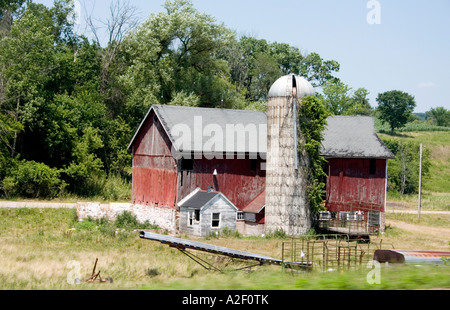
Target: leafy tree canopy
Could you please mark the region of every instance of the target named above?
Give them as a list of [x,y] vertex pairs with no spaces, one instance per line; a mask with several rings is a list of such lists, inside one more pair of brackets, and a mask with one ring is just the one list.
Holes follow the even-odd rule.
[[377,97],[379,118],[384,122],[389,123],[392,133],[397,128],[404,126],[408,121],[412,114],[416,105],[414,97],[404,92],[396,90],[392,90],[378,95]]
[[446,127],[450,127],[450,110],[448,110],[443,107],[437,107],[432,109],[426,113],[426,119],[428,120],[434,125]]

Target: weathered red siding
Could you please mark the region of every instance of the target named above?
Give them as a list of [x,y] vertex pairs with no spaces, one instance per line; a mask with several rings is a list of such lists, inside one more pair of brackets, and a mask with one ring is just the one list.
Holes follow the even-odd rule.
[[[176,208],[176,203],[184,198],[198,187],[205,190],[212,185],[216,191],[221,192],[241,210],[265,189],[265,171],[261,169],[262,159],[257,159],[256,170],[252,171],[251,158],[241,159],[194,159],[194,171],[181,171],[181,161],[177,162],[173,157],[171,150],[172,145],[164,129],[154,113],[147,119],[133,146],[133,202],[137,204],[152,205],[158,204],[158,207]],[[214,169],[218,172],[218,176],[213,176]]]
[[134,203],[148,205],[157,205],[161,207],[175,208],[176,204],[177,171],[176,162],[172,156],[171,151],[171,143],[161,124],[153,113],[147,120],[139,134],[133,146],[133,190],[132,199]]
[[[198,187],[206,190],[209,186],[213,186],[215,190],[221,192],[241,210],[246,206],[256,197],[265,190],[265,170],[261,169],[262,160],[258,158],[255,171],[251,171],[251,159],[247,158],[245,159],[215,159],[209,160],[205,158],[194,160],[194,171],[181,171],[178,181],[179,188],[178,191],[178,200],[182,199]],[[218,176],[213,176],[214,170],[217,170]]]
[[326,197],[327,210],[332,211],[341,211],[348,210],[352,204],[354,206],[358,205],[368,207],[373,206],[378,207],[380,211],[384,211],[386,183],[386,159],[380,159],[376,160],[376,167],[375,174],[370,174],[370,159],[329,159],[329,175],[327,180]]

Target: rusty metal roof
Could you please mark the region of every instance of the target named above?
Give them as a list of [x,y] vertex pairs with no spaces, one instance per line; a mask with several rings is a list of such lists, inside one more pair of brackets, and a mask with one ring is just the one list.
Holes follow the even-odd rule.
[[374,254],[374,260],[381,262],[398,263],[425,264],[429,263],[434,264],[443,264],[445,259],[450,259],[450,252],[446,251],[424,251],[402,250],[377,250]]
[[245,207],[244,208],[242,211],[249,213],[253,213],[257,214],[261,212],[264,209],[265,205],[265,200],[266,192],[264,191],[261,193]]

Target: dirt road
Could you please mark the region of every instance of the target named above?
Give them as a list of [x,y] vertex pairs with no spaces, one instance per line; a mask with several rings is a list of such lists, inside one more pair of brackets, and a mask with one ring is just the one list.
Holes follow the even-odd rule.
[[36,202],[32,201],[28,202],[12,201],[0,201],[0,208],[44,208],[59,209],[57,208],[65,209],[63,208],[72,209],[76,209],[77,207],[77,203],[64,203],[56,202],[58,203],[52,202]]

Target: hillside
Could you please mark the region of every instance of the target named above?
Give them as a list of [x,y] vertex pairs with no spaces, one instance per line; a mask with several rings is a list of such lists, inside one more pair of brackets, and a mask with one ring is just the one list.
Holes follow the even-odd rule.
[[[400,134],[392,135],[381,133],[378,135],[382,138],[384,137],[392,139],[397,139],[409,141],[415,141],[423,144],[424,148],[431,150],[431,164],[428,176],[423,179],[423,189],[422,204],[423,210],[443,210],[450,211],[450,131],[417,131],[415,132],[401,132]],[[408,195],[400,196],[398,193],[388,192],[388,200],[392,205],[396,205],[405,208],[417,208],[418,204],[417,195]]]

